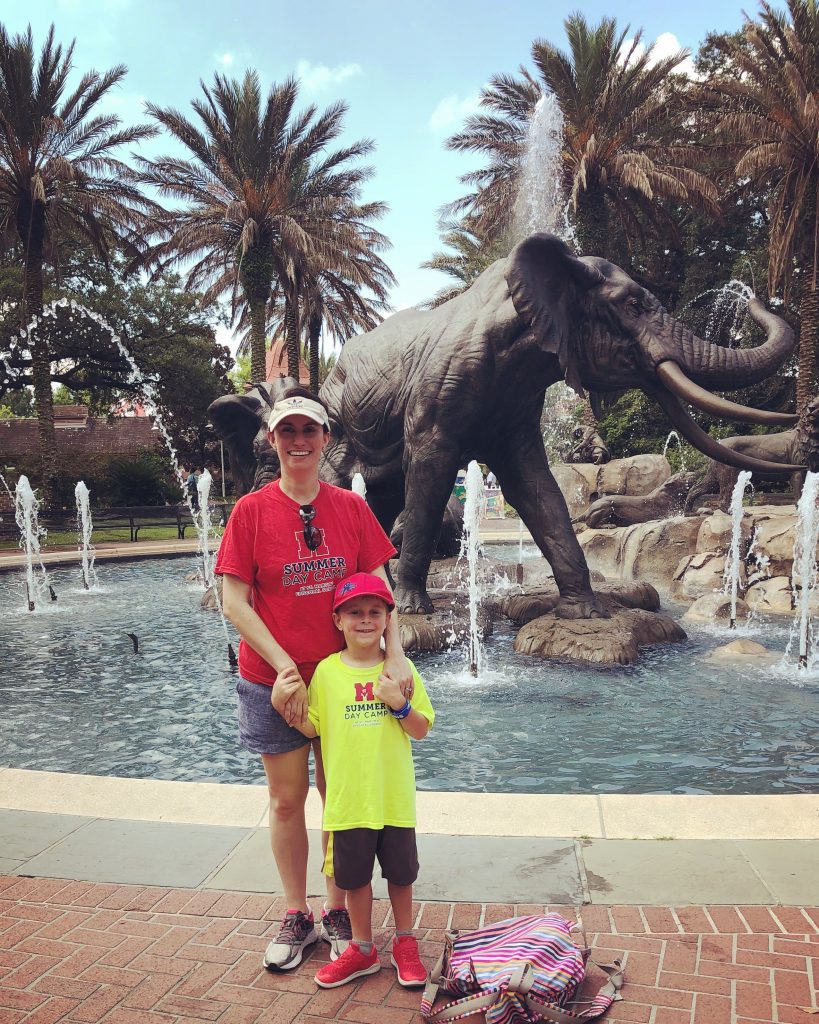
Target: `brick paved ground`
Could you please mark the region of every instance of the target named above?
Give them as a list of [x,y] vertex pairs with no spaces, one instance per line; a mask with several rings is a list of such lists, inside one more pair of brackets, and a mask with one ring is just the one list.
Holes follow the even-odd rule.
[[[59,1020],[111,1024],[194,1024],[205,1021],[221,1024],[318,1024],[329,1021],[353,1021],[365,1024],[410,1024],[417,1021],[418,993],[399,988],[385,953],[383,972],[356,985],[319,992],[313,982],[314,964],[327,958],[323,942],[306,966],[294,973],[272,976],[259,969],[267,933],[283,911],[280,901],[267,896],[218,891],[153,888],[0,876],[0,1024],[51,1024]],[[623,1002],[614,1005],[606,1020],[652,1024],[752,1024],[759,1021],[804,1024],[817,1019],[806,1011],[816,1005],[819,976],[819,909],[782,907],[589,907],[582,911],[587,934],[600,959],[624,954],[627,973]],[[428,903],[418,905],[417,925],[427,963],[436,957],[445,926],[467,928],[518,913],[541,912],[544,907]],[[376,906],[377,943],[384,950],[391,936],[388,903]]]

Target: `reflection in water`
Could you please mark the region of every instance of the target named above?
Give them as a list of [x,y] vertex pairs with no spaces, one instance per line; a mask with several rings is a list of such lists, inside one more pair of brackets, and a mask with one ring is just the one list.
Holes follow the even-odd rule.
[[[512,650],[513,631],[499,623],[485,646],[482,676],[475,681],[464,666],[462,651],[416,658],[438,712],[434,731],[415,747],[418,782],[421,789],[520,792],[673,792],[762,793],[815,790],[819,779],[819,684],[776,679],[769,668],[710,663],[705,655],[731,637],[715,630],[698,630],[687,643],[655,647],[636,668],[602,671],[520,657]],[[83,592],[72,566],[52,573],[60,595],[59,614],[29,615],[21,598],[22,574],[0,574],[0,645],[4,666],[0,687],[0,762],[13,767],[165,779],[261,783],[257,757],[240,749],[236,738],[234,677],[223,664],[224,636],[218,615],[200,611],[201,588],[182,582],[192,562],[186,558],[102,566],[100,591]],[[787,627],[767,626],[761,640],[772,650],[782,650]],[[127,632],[139,635],[139,653],[135,655]]]

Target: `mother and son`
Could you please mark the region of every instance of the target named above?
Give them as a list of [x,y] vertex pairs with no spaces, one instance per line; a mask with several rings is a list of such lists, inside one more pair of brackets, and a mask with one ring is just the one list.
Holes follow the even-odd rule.
[[[434,722],[434,713],[419,674],[403,654],[386,567],[395,550],[362,497],[319,480],[319,462],[330,437],[327,410],[308,390],[292,386],[271,409],[267,434],[281,465],[280,479],[240,498],[230,516],[217,559],[216,572],[223,576],[223,610],[241,635],[238,684],[239,732],[242,745],[261,756],[269,791],[271,844],[288,908],[276,937],[268,944],[263,963],[268,970],[283,971],[298,967],[307,948],[322,938],[330,944],[330,960],[314,976],[319,987],[332,988],[378,971],[381,965],[372,937],[372,876],[376,857],[387,882],[395,926],[391,960],[402,986],[421,986],[427,980],[412,928],[412,886],[418,872],[415,826],[415,784],[410,739],[423,739]],[[309,786],[308,759],[311,744],[315,754],[315,779],[323,804],[323,849],[327,896],[318,929],[306,900],[308,843],[304,808]]]

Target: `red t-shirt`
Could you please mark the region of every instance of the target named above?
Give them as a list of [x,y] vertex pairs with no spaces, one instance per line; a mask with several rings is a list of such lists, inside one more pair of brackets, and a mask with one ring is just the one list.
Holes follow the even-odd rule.
[[[343,637],[332,621],[333,597],[338,581],[357,572],[368,572],[386,563],[396,552],[365,500],[355,493],[321,482],[319,493],[312,504],[317,512],[312,525],[321,532],[321,543],[314,553],[306,545],[298,503],[282,492],[278,480],[240,498],[230,515],[217,558],[215,573],[234,575],[252,587],[252,606],[276,640],[297,664],[306,683],[319,661],[343,648]],[[246,680],[273,686],[277,672],[243,639],[239,651],[239,671]]]

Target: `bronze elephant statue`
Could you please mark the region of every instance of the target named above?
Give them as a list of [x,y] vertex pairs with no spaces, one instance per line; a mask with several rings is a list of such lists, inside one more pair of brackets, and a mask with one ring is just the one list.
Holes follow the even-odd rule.
[[588,463],[596,465],[602,465],[610,461],[610,453],[608,448],[595,427],[587,426],[579,426],[573,431],[572,446],[565,458],[565,462],[569,464]]
[[574,534],[566,504],[548,465],[539,424],[547,387],[563,379],[581,395],[584,388],[600,393],[640,387],[657,400],[678,432],[706,454],[755,470],[768,465],[723,448],[700,428],[684,408],[684,401],[729,418],[791,426],[795,418],[741,407],[706,391],[744,388],[773,374],[791,354],[795,343],[790,327],[752,299],[748,312],[766,331],[768,340],[753,350],[719,348],[697,337],[667,313],[656,298],[615,265],[599,257],[577,257],[561,239],[547,234],[534,234],[516,246],[508,257],[494,263],[462,294],[431,310],[408,309],[391,316],[370,333],[349,340],[320,393],[330,409],[332,442],[325,451],[322,477],[347,488],[356,470],[365,476],[368,502],[388,533],[400,511],[407,509],[395,593],[399,611],[424,612],[432,608],[425,586],[434,544],[459,467],[474,459],[487,464],[552,567],[561,596],[555,612],[569,618],[608,614],[592,590],[584,555]]
[[697,476],[690,472],[681,472],[671,477],[646,495],[626,495],[616,494],[606,495],[594,501],[582,515],[575,517],[574,522],[584,521],[589,528],[599,528],[606,525],[628,526],[683,514],[687,496]]
[[[778,467],[755,473],[757,477],[774,480],[782,480],[791,475],[794,479],[794,492],[801,490],[802,474],[792,474],[792,467],[795,462],[814,472],[819,471],[819,397],[816,397],[805,407],[794,429],[771,434],[753,435],[739,435],[723,439],[720,443],[727,448],[743,455],[767,461]],[[686,512],[693,512],[709,495],[718,495],[717,507],[728,512],[732,493],[738,477],[738,469],[715,461],[710,461],[701,479],[691,488],[686,503]]]

